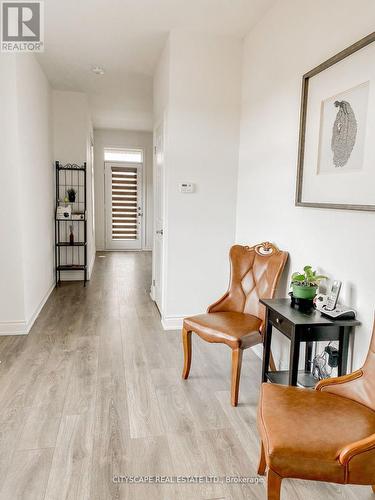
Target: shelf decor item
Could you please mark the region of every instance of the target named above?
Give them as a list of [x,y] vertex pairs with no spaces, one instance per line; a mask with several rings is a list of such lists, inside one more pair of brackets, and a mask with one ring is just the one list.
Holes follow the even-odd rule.
[[56,211],[56,218],[59,219],[70,219],[72,216],[71,206],[70,205],[66,205],[64,206],[57,206]]
[[76,199],[76,193],[77,193],[75,189],[71,188],[70,187],[67,191],[68,197],[69,202],[70,202],[74,203]]
[[326,276],[318,275],[316,271],[313,271],[311,266],[307,265],[303,268],[304,273],[296,272],[293,273],[291,279],[292,295],[292,299],[297,299],[301,301],[300,305],[309,307],[313,307],[313,300],[316,296],[319,284],[323,279],[326,279]]
[[[61,272],[68,272],[72,271],[81,272],[84,285],[86,286],[88,265],[87,250],[87,179],[86,162],[81,166],[74,164],[69,164],[63,165],[56,161],[56,205],[55,228],[55,266],[56,286],[61,283]],[[74,203],[74,213],[70,205],[60,205],[61,201]]]
[[74,238],[73,225],[70,225],[69,228],[70,228],[70,232],[69,239],[70,245],[74,245]]
[[373,187],[375,183],[375,143],[373,139],[375,128],[373,108],[375,81],[373,62],[375,58],[375,31],[321,64],[304,75],[302,81],[302,89],[296,197],[296,206],[375,211],[375,191]]

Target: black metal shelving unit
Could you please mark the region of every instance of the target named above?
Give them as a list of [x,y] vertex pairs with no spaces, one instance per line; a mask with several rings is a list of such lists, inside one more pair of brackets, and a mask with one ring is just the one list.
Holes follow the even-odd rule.
[[[86,162],[81,166],[74,164],[61,165],[59,161],[56,161],[56,200],[55,223],[55,269],[56,287],[61,283],[61,271],[83,271],[83,284],[86,286],[88,269],[87,254],[87,179]],[[58,218],[57,213],[57,207],[71,205],[71,217],[67,218]],[[67,189],[73,188],[76,192],[76,198],[74,202],[66,201]],[[70,243],[70,226],[74,235],[74,243]]]

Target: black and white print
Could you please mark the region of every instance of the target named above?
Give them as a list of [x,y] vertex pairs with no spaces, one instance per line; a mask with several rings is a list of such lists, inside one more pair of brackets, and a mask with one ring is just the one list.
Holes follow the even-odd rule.
[[367,113],[369,86],[369,81],[342,93],[327,99],[322,102],[321,113],[320,136],[318,167],[318,173],[330,173],[332,174],[355,170],[361,170],[363,166]]

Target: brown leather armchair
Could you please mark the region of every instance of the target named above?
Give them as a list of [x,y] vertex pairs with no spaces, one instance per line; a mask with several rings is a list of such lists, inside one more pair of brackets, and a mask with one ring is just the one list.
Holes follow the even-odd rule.
[[349,375],[320,381],[313,391],[294,387],[263,383],[259,405],[258,422],[262,441],[260,462],[258,472],[262,476],[268,466],[268,500],[279,500],[282,478],[294,478],[348,484],[371,485],[375,493],[375,321],[372,338],[367,358],[363,367]]
[[228,290],[224,296],[208,308],[207,313],[184,319],[182,333],[184,352],[184,361],[183,378],[188,379],[191,363],[191,333],[194,332],[203,339],[211,343],[226,343],[232,350],[231,404],[237,406],[243,350],[262,342],[262,333],[264,325],[264,307],[259,302],[259,298],[272,298],[287,259],[288,253],[279,250],[269,242],[265,242],[252,247],[236,245],[230,249],[231,277]]

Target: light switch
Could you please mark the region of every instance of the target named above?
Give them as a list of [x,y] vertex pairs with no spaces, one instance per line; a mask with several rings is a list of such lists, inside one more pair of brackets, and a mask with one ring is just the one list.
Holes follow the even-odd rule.
[[186,183],[180,183],[179,186],[179,191],[182,193],[193,193],[195,190],[195,185],[192,183],[188,183],[184,182]]

